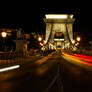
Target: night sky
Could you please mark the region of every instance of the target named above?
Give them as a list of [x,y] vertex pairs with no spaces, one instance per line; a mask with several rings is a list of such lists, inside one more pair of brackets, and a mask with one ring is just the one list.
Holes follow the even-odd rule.
[[30,2],[29,4],[24,2],[17,3],[13,2],[12,3],[14,4],[9,4],[5,3],[1,4],[0,9],[0,28],[21,28],[26,32],[30,33],[31,32],[45,33],[45,24],[43,20],[43,19],[45,16],[45,14],[73,14],[75,19],[75,21],[73,27],[73,31],[77,33],[80,32],[81,34],[85,34],[84,33],[91,37],[92,37],[92,31],[91,24],[92,26],[91,20],[92,22],[92,17],[90,5],[87,5],[86,2],[84,6],[84,2],[80,4],[80,5],[79,7],[79,3],[73,2],[75,4],[68,4],[68,1],[66,4],[66,1],[62,3],[60,2],[61,3],[57,2],[59,3],[54,2],[53,4],[53,2],[48,5],[48,2],[44,1],[43,3],[36,2],[32,3]]

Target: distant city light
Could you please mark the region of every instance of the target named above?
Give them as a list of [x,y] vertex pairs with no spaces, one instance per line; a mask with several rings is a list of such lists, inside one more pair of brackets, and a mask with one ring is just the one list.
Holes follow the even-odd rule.
[[20,65],[16,65],[15,66],[5,67],[7,68],[2,68],[1,67],[0,72],[2,72],[10,70],[16,69],[20,67]]
[[7,33],[6,32],[2,32],[1,34],[4,39],[7,35]]
[[73,17],[73,15],[61,14],[47,14],[45,15],[47,19],[67,19],[68,17],[71,18]]

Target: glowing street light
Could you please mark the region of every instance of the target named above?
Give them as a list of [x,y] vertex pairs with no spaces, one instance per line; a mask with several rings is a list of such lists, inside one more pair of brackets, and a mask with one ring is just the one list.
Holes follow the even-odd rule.
[[77,37],[76,40],[79,41],[81,40],[80,37]]
[[75,41],[75,40],[73,40],[72,42],[74,45]]
[[6,32],[2,32],[1,34],[4,39],[7,35],[7,33]]
[[45,43],[43,44],[46,44],[46,40],[42,41]]
[[42,37],[40,37],[39,36],[38,41],[42,41]]
[[76,43],[75,46],[78,46],[79,44],[80,43]]
[[40,43],[41,46],[43,46],[43,43]]

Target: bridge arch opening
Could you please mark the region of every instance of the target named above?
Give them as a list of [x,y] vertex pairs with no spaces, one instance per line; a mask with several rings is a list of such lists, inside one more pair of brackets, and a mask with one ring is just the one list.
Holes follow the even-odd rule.
[[54,44],[57,49],[61,49],[63,47],[64,43],[64,34],[61,32],[56,32],[54,36]]
[[54,36],[54,39],[64,39],[64,34],[61,32],[56,32]]

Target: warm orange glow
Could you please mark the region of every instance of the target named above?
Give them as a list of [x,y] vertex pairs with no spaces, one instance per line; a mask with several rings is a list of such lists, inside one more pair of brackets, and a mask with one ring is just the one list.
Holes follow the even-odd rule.
[[26,39],[30,39],[30,35],[29,34],[25,34],[25,37]]
[[9,28],[7,31],[7,32],[11,33],[12,32]]
[[75,46],[78,46],[79,44],[80,43],[76,43]]
[[40,43],[41,46],[43,46],[43,43]]
[[62,33],[58,32],[60,33],[56,33],[57,38],[58,37],[62,36]]

